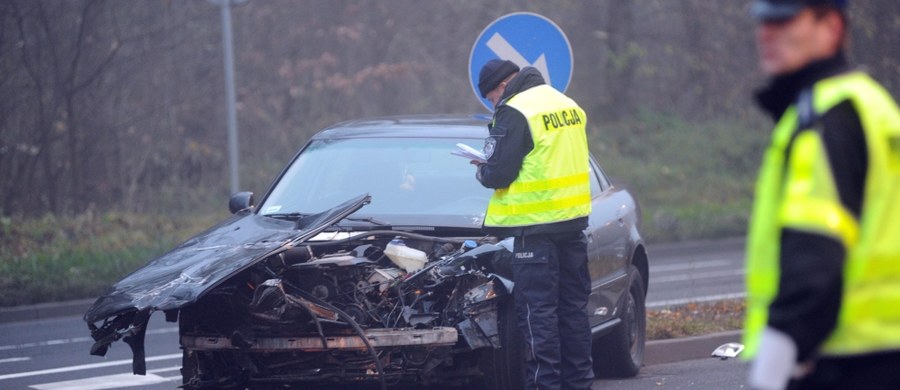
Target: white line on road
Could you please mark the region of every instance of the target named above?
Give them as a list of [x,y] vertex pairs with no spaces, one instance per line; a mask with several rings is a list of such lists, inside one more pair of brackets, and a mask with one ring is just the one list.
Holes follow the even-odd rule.
[[157,369],[147,370],[147,373],[160,373],[164,372],[180,370],[181,366],[179,365],[177,366],[173,366],[162,368]]
[[[6,345],[0,346],[0,351],[47,346],[52,346],[66,344],[86,342],[93,342],[94,340],[90,337],[76,337],[78,338],[59,339],[36,342],[13,345]],[[161,329],[149,330],[145,333],[149,334],[161,334],[178,332],[178,327],[170,327]]]
[[735,265],[734,261],[722,260],[714,260],[710,261],[702,261],[678,264],[656,265],[658,266],[650,265],[650,271],[651,275],[658,272],[665,272],[689,270],[694,270],[702,268],[711,268],[731,265]]
[[722,278],[723,277],[741,276],[745,274],[745,269],[737,269],[735,270],[713,271],[684,274],[661,277],[650,277],[650,284],[654,285],[662,283],[678,282],[683,281],[696,281],[702,279]]
[[125,373],[72,380],[33,385],[28,387],[40,390],[96,390],[156,384],[181,379],[181,375],[167,377],[156,375],[160,373],[180,370],[181,366],[173,366],[163,368],[147,370],[146,376],[139,376],[129,373]]
[[26,361],[31,360],[31,357],[16,357],[12,358],[0,359],[0,363],[6,363],[22,361]]
[[742,292],[740,293],[736,293],[712,295],[698,297],[678,299],[650,302],[646,303],[646,308],[658,308],[676,306],[691,303],[699,303],[716,301],[734,299],[741,299],[746,297],[746,293]]
[[[97,363],[80,365],[33,371],[10,374],[0,375],[0,380],[51,374],[100,368],[121,365],[132,364],[132,359],[122,359],[124,360],[119,360]],[[172,354],[149,357],[145,359],[148,362],[183,358],[181,353],[176,354]]]
[[137,375],[127,373],[72,380],[34,385],[28,387],[39,390],[94,390],[111,389],[163,383],[177,379],[181,379],[181,377],[163,377],[149,373],[146,375]]

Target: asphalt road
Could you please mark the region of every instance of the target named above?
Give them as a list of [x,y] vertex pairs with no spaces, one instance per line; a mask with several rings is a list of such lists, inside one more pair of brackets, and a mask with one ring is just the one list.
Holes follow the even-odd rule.
[[128,346],[121,342],[115,342],[105,358],[90,356],[89,351],[92,341],[87,328],[80,316],[13,323],[0,325],[0,389],[38,389],[47,390],[76,389],[80,390],[121,388],[140,385],[139,390],[160,389],[171,389],[180,384],[181,354],[178,345],[176,324],[166,323],[163,315],[154,315],[151,319],[146,338],[148,376],[135,376],[131,374],[131,352]]
[[634,378],[614,380],[599,380],[594,382],[592,389],[599,390],[644,390],[649,389],[682,390],[712,389],[723,390],[747,388],[746,383],[748,364],[739,360],[732,359],[722,360],[715,358],[707,358],[643,367],[638,376]]
[[[131,375],[131,352],[125,343],[116,342],[105,358],[90,356],[88,352],[92,341],[80,315],[19,322],[0,321],[0,389],[80,390],[130,388],[141,390],[171,389],[180,384],[181,355],[178,346],[176,325],[165,321],[160,313],[151,318],[146,340],[148,376]],[[651,271],[647,304],[650,309],[696,301],[712,301],[743,296],[743,245],[740,239],[650,247]],[[740,388],[745,368],[738,362],[707,359],[645,367],[637,378],[612,381],[598,381],[594,387],[598,389],[697,388]],[[77,312],[83,312],[84,308],[76,308]]]
[[728,299],[743,298],[745,294],[744,283],[744,239],[729,239],[728,240],[695,242],[649,246],[650,272],[649,287],[646,305],[648,309],[656,309],[693,302],[710,302]]

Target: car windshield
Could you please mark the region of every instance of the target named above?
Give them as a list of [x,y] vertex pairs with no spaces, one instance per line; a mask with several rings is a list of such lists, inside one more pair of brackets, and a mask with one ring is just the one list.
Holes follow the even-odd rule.
[[[466,220],[465,225],[480,226],[492,191],[480,185],[475,178],[475,169],[466,159],[450,154],[460,142],[480,150],[484,141],[475,139],[376,138],[364,138],[314,140],[299,156],[276,185],[259,209],[262,215],[312,214],[329,209],[341,202],[364,193],[372,195],[372,202],[353,217],[371,217],[371,220],[391,224],[415,224],[439,226],[441,222]],[[448,222],[458,226],[459,222]]]

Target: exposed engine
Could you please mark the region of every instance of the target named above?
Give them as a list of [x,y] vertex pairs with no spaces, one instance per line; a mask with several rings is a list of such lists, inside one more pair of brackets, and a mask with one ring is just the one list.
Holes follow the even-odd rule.
[[507,245],[488,239],[477,240],[434,237],[395,231],[375,231],[335,241],[309,242],[274,255],[220,285],[196,304],[182,309],[180,322],[183,347],[193,355],[193,368],[186,357],[185,370],[194,370],[197,388],[228,385],[245,386],[253,381],[254,373],[265,372],[261,377],[287,382],[329,379],[392,382],[406,379],[425,382],[455,377],[478,368],[454,363],[453,354],[476,353],[478,348],[501,348],[497,327],[499,298],[511,294]]

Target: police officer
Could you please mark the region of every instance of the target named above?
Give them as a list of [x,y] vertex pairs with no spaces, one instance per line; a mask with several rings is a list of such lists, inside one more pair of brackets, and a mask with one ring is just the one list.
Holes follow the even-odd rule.
[[772,80],[757,96],[758,104],[777,121],[759,176],[749,234],[747,258],[748,307],[745,328],[746,356],[753,358],[748,384],[755,389],[809,388],[846,389],[900,389],[900,113],[891,95],[867,75],[848,66],[843,50],[847,29],[846,0],[755,0],[751,10],[758,23],[756,34],[761,68]]
[[582,231],[587,228],[591,205],[589,174],[589,156],[586,135],[586,114],[574,101],[545,83],[539,71],[529,66],[521,70],[512,62],[494,59],[486,63],[479,73],[479,91],[495,108],[485,149],[488,162],[478,165],[477,178],[486,187],[495,189],[485,216],[484,230],[499,237],[514,237],[513,278],[515,283],[514,296],[518,321],[526,346],[526,389],[589,389],[592,383],[591,336],[586,308],[590,289],[585,237]]

